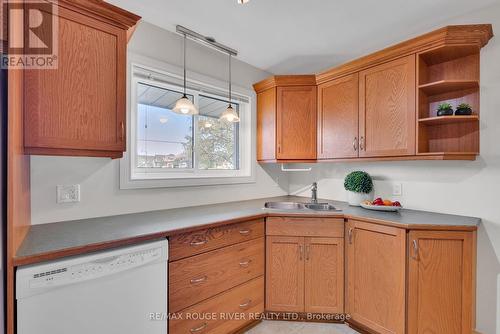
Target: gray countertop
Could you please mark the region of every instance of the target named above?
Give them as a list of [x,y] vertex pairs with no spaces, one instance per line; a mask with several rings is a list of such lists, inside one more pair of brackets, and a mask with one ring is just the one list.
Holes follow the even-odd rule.
[[[76,250],[65,255],[71,255],[85,251],[85,247],[100,244],[102,249],[107,244],[112,244],[121,240],[143,239],[165,236],[181,230],[191,229],[209,224],[240,221],[250,217],[264,217],[268,215],[294,215],[335,216],[361,219],[409,228],[439,227],[444,228],[474,228],[482,221],[478,218],[402,209],[399,213],[393,213],[372,211],[357,207],[349,207],[346,202],[328,201],[343,211],[339,212],[296,211],[284,210],[264,209],[264,203],[270,201],[293,201],[308,202],[308,198],[289,196],[277,197],[200,206],[164,210],[71,221],[37,225],[31,227],[15,258],[15,262],[19,264],[32,263],[51,258],[50,254],[72,250]],[[30,261],[29,258],[38,258]]]

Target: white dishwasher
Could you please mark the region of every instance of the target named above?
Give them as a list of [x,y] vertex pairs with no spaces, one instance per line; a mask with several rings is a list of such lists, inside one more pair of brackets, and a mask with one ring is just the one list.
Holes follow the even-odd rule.
[[167,334],[167,276],[168,244],[167,239],[124,248],[65,259],[41,264],[22,267],[17,270],[16,279],[17,319],[17,334]]

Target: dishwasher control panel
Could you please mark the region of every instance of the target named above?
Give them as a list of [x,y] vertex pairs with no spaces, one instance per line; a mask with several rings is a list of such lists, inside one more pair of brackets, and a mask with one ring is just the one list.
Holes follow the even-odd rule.
[[68,284],[93,279],[112,274],[117,273],[147,264],[159,259],[162,255],[162,247],[148,249],[126,254],[101,258],[88,262],[71,266],[35,273],[29,281],[29,288],[34,289]]

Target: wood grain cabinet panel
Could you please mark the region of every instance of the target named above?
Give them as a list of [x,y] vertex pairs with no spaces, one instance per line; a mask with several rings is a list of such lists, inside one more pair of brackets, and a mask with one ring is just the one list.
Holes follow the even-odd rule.
[[260,238],[206,253],[170,263],[169,266],[169,311],[176,312],[257,277],[264,275],[264,246],[264,238]]
[[319,85],[318,88],[318,159],[354,158],[358,157],[359,141],[358,129],[359,125],[358,117],[359,113],[358,73],[351,75]]
[[[193,333],[214,334],[223,334],[232,333],[255,320],[256,316],[264,311],[264,278],[260,277],[239,286],[178,313],[176,318],[169,321],[169,333],[178,334],[189,334]],[[212,315],[216,315],[207,319],[198,319],[194,316]],[[231,315],[234,318],[230,319]]]
[[316,86],[295,86],[291,87],[277,87],[277,159],[282,160],[315,160],[317,155],[316,150],[317,133],[316,98],[317,91]]
[[359,157],[383,157],[415,155],[416,127],[416,104],[415,100],[416,90],[416,75],[415,54],[364,70],[359,73],[360,89],[359,88],[360,126],[359,130],[360,138],[360,144]]
[[266,311],[289,312],[304,312],[304,238],[300,237],[274,236],[267,236],[266,241]]
[[25,71],[24,136],[25,153],[33,154],[101,156],[120,157],[125,149],[125,120],[126,60],[127,30],[117,25],[102,21],[88,15],[79,8],[72,9],[65,1],[58,9],[59,26],[58,37],[58,68],[53,70],[42,69]]
[[169,260],[173,261],[199,254],[227,246],[254,239],[264,237],[264,223],[262,219],[260,220],[251,221],[237,224],[227,225],[191,232],[184,233],[173,236],[169,240]]
[[469,334],[475,327],[473,318],[474,310],[474,292],[475,232],[427,231],[410,231],[409,236],[410,245],[408,292],[408,334],[430,333],[451,334]]
[[351,315],[351,320],[382,334],[403,334],[405,330],[406,251],[406,239],[405,230],[391,227],[350,220],[346,226],[347,259],[347,291],[346,312]]
[[257,95],[257,160],[260,161],[272,160],[276,159],[276,88],[273,87],[262,92]]
[[344,309],[344,238],[305,238],[305,312],[316,313],[343,313]]

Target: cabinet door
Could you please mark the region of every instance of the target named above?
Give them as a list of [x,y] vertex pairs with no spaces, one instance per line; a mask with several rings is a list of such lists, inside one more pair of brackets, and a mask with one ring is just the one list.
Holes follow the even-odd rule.
[[305,312],[318,313],[343,313],[344,305],[344,245],[343,238],[305,238]]
[[267,237],[266,252],[266,310],[270,311],[285,312],[304,312],[304,237],[291,237],[271,236]]
[[415,56],[411,55],[397,60],[362,71],[359,75],[360,85],[360,157],[396,156],[415,155],[416,111],[415,93],[416,89],[415,68]]
[[348,281],[346,311],[351,316],[353,321],[382,334],[403,334],[405,330],[405,303],[406,241],[405,230],[397,228],[355,221],[351,220],[347,225],[346,233],[347,251],[347,283]]
[[315,160],[317,155],[316,153],[317,129],[317,109],[316,104],[317,94],[317,90],[315,86],[293,86],[289,87],[277,87],[277,158],[284,160]]
[[323,84],[318,87],[318,159],[350,158],[358,157],[359,138],[358,133],[359,123],[358,118],[359,112],[358,73]]
[[408,321],[408,334],[425,333],[456,334],[471,333],[474,325],[473,320],[474,309],[473,292],[475,288],[474,283],[473,265],[475,256],[474,251],[475,236],[473,232],[425,231],[410,231],[409,236],[410,245],[409,256]]
[[257,161],[276,160],[276,88],[271,88],[257,94]]
[[83,14],[59,6],[58,68],[54,70],[35,70],[25,71],[25,146],[27,153],[42,154],[107,156],[109,151],[120,152],[125,151],[125,109],[126,31],[115,26],[106,24]]

